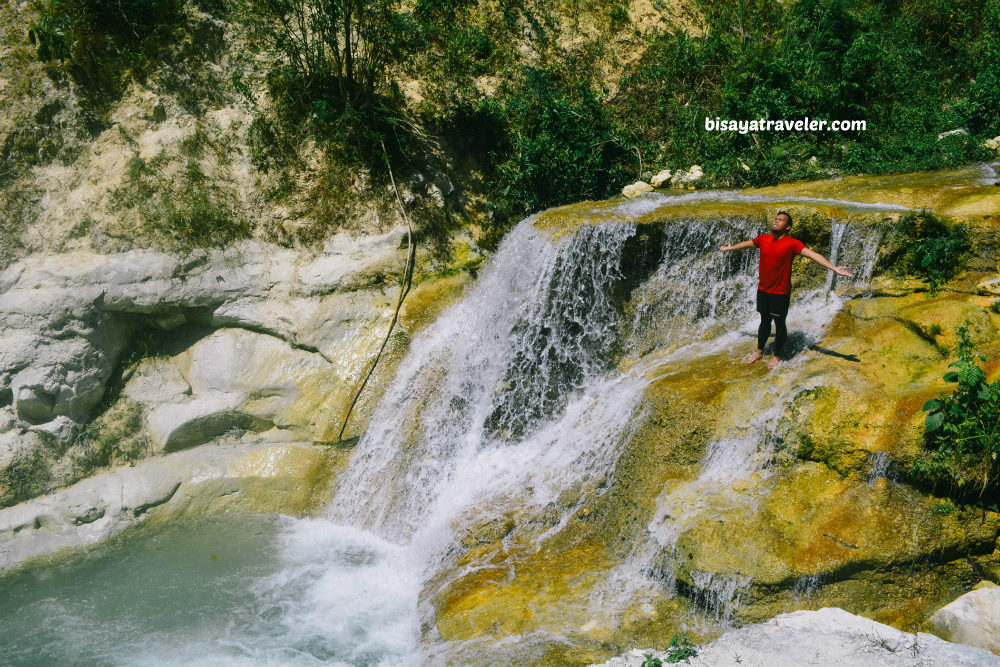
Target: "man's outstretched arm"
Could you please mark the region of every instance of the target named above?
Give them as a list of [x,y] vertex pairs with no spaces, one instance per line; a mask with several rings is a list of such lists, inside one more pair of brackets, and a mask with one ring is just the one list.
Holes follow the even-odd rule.
[[800,254],[829,270],[833,271],[839,275],[851,278],[854,277],[852,272],[850,272],[848,268],[843,266],[839,267],[835,266],[824,257],[821,255],[807,248],[801,250]]
[[738,243],[734,245],[728,245],[720,246],[719,250],[724,251],[738,250],[745,249],[755,247],[755,246],[752,240],[749,240]]

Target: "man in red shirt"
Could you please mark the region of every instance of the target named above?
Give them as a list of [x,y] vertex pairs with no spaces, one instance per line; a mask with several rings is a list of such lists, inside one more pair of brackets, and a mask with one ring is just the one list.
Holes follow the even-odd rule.
[[771,322],[775,325],[774,356],[767,366],[771,369],[778,365],[787,336],[785,320],[790,302],[791,280],[790,276],[792,263],[796,255],[800,254],[841,276],[854,277],[847,267],[836,267],[823,256],[806,248],[801,241],[788,236],[793,221],[787,212],[779,211],[771,225],[771,234],[763,234],[751,240],[732,245],[719,247],[721,251],[739,250],[757,246],[760,250],[759,282],[755,307],[762,317],[758,333],[758,343],[756,351],[747,358],[747,363],[752,363],[762,358],[765,344],[771,332]]

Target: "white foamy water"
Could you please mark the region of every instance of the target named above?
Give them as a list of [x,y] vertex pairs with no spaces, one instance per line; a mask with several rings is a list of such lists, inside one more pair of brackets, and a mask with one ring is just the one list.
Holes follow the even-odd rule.
[[[406,543],[420,527],[446,521],[449,516],[464,509],[473,497],[495,496],[524,487],[530,477],[560,477],[550,484],[544,479],[534,479],[532,497],[518,497],[529,503],[547,502],[547,489],[583,475],[604,458],[600,431],[621,427],[621,400],[601,401],[600,382],[616,382],[603,377],[613,360],[608,352],[617,342],[619,320],[612,301],[612,288],[622,277],[619,266],[622,246],[636,232],[633,224],[582,227],[577,233],[557,241],[546,239],[528,220],[510,233],[480,279],[463,300],[417,337],[360,443],[329,512],[331,519],[371,529],[390,540]],[[581,435],[581,429],[592,434],[564,448],[565,439]]]

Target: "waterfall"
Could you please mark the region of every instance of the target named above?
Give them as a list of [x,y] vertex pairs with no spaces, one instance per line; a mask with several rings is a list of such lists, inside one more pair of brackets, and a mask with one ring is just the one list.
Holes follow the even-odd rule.
[[[623,446],[642,419],[638,411],[648,384],[704,357],[752,345],[758,320],[753,305],[758,276],[755,252],[720,252],[717,247],[755,237],[761,222],[736,215],[709,221],[635,222],[650,211],[627,201],[592,225],[584,218],[575,229],[552,229],[530,217],[510,232],[466,295],[416,337],[355,451],[327,513],[328,520],[368,531],[409,551],[425,582],[454,559],[455,545],[481,525],[514,525],[538,545],[559,532],[587,501],[606,492]],[[734,482],[768,474],[779,423],[791,396],[814,385],[795,370],[805,362],[797,357],[784,372],[747,382],[756,405],[743,422],[716,434],[708,444],[696,478],[667,485],[659,493],[653,518],[631,549],[579,602],[597,617],[618,614],[643,596],[669,594],[677,562],[671,551],[679,535],[702,518],[748,501],[732,493]],[[832,247],[857,276],[853,279],[794,293],[789,325],[802,348],[822,340],[825,327],[842,305],[842,294],[865,287],[877,254],[865,231],[840,223],[833,229]],[[691,574],[690,591],[708,617],[729,623],[751,582],[747,577],[702,572]],[[472,561],[460,570],[483,566]]]
[[[834,222],[832,226],[830,246],[831,247],[829,261],[835,266],[837,266],[840,245],[842,240],[844,230],[847,225],[842,222]],[[836,283],[837,274],[831,271],[827,273],[824,291],[828,292],[832,291]]]
[[[582,227],[578,233],[558,239],[548,238],[528,220],[509,234],[478,281],[465,298],[415,339],[411,348],[361,442],[331,507],[330,518],[367,529],[395,542],[406,542],[434,511],[444,487],[478,466],[527,465],[536,454],[529,446],[551,437],[552,419],[572,413],[573,392],[598,379],[612,365],[619,324],[611,293],[622,277],[620,266],[623,244],[636,233],[634,223]],[[460,489],[452,488],[444,503],[453,507]],[[480,481],[486,488],[503,477]]]
[[[12,604],[8,637],[35,636],[58,664],[463,664],[550,664],[580,660],[650,622],[656,632],[672,623],[717,628],[737,621],[742,601],[757,594],[752,577],[728,563],[694,559],[681,549],[706,535],[719,553],[730,553],[725,519],[752,510],[767,499],[769,480],[788,452],[780,428],[795,396],[818,385],[809,362],[845,299],[863,295],[871,276],[884,226],[836,223],[831,231],[832,259],[853,269],[856,278],[833,281],[800,259],[788,322],[797,354],[774,373],[738,362],[755,345],[757,253],[722,252],[717,247],[753,238],[765,228],[760,219],[735,214],[742,200],[759,207],[763,197],[699,192],[670,197],[656,195],[625,202],[588,203],[526,219],[510,232],[462,298],[416,336],[353,453],[324,518],[221,519],[216,523],[167,525],[120,559],[87,555],[84,569],[55,568],[52,589],[26,572],[30,584],[9,591],[42,590],[40,601]],[[668,383],[692,380],[708,387],[705,400],[681,396],[678,409],[733,409],[690,436],[698,448],[680,466],[642,481],[634,472],[650,462],[643,427],[674,419],[684,427],[663,437],[684,449],[688,423],[673,413]],[[162,572],[166,596],[144,590],[146,560],[173,565]],[[870,461],[872,485],[892,482],[892,460],[876,452]],[[726,215],[684,218],[684,207],[714,200],[725,201]],[[803,605],[823,582],[816,576],[795,580],[792,597]],[[114,615],[94,612],[111,598],[135,603]],[[220,601],[198,611],[198,596]],[[44,620],[55,618],[61,631],[54,634]],[[644,496],[626,487],[635,479]]]

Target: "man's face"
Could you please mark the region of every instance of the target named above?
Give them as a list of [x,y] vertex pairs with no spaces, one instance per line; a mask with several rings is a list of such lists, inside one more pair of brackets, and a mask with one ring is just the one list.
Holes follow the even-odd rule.
[[778,214],[772,223],[772,231],[780,233],[787,232],[791,226],[791,219],[785,214]]

